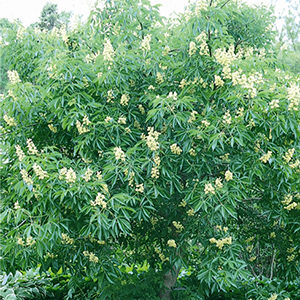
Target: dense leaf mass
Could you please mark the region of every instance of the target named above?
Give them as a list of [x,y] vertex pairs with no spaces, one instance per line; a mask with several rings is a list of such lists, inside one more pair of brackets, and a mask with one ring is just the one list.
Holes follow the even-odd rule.
[[0,217],[1,269],[10,272],[39,267],[41,271],[62,269],[68,276],[65,298],[86,297],[105,299],[153,299],[158,296],[169,300],[169,287],[179,299],[217,299],[217,295],[238,293],[237,299],[276,299],[277,295],[286,299],[293,295],[293,281],[299,276],[299,169],[299,108],[300,94],[299,79],[276,68],[276,54],[272,49],[272,16],[266,8],[254,8],[228,1],[197,1],[175,19],[165,20],[159,15],[157,7],[145,1],[106,1],[104,8],[94,8],[87,23],[68,31],[63,27],[49,31],[28,29],[8,30],[1,46],[9,81],[0,103],[2,157],[0,169],[1,212]]

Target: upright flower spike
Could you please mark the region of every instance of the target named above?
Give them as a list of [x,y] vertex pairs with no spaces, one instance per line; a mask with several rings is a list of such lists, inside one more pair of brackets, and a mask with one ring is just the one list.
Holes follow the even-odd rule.
[[171,145],[170,148],[171,152],[177,155],[180,155],[182,151],[182,149],[175,143]]
[[158,138],[160,134],[160,133],[156,131],[155,132],[153,127],[149,127],[147,128],[148,132],[148,136],[146,136],[146,142],[148,147],[151,151],[155,151],[159,149],[159,145]]
[[38,151],[35,145],[32,140],[33,139],[27,139],[27,146],[29,154],[33,155],[37,155],[38,153]]
[[19,75],[17,71],[13,70],[14,71],[7,71],[7,73],[9,80],[12,84],[16,84],[22,81],[20,80]]
[[205,194],[210,194],[208,193],[215,194],[215,189],[211,183],[207,183],[206,185],[205,183],[205,187],[204,190]]
[[5,114],[3,117],[4,121],[6,122],[8,126],[16,126],[16,123],[13,117],[9,117],[9,116]]
[[189,45],[189,56],[193,56],[196,52],[197,50],[196,43],[193,41],[191,41]]
[[39,179],[43,179],[49,177],[47,172],[42,169],[41,166],[37,165],[39,164],[34,163],[33,165],[33,169],[36,175]]
[[269,151],[261,157],[260,156],[260,160],[264,163],[267,163],[271,157],[272,153],[273,152]]
[[123,150],[122,151],[121,147],[115,147],[114,150],[114,152],[116,160],[118,160],[125,161],[125,154]]
[[87,182],[89,182],[91,179],[91,175],[92,177],[93,172],[89,167],[84,174],[83,179]]
[[300,87],[294,83],[287,89],[288,94],[288,98],[289,102],[288,109],[290,111],[292,110],[297,111],[299,110],[300,98]]
[[107,38],[106,38],[104,46],[103,55],[105,61],[112,62],[114,60],[115,52],[111,43],[109,39]]
[[233,179],[233,176],[232,171],[231,173],[228,169],[225,173],[225,180],[228,181],[229,181]]
[[25,158],[25,154],[21,148],[20,145],[16,145],[15,147],[16,151],[16,155],[17,155],[20,162]]
[[146,51],[150,51],[150,44],[151,38],[151,34],[149,34],[145,36],[141,43],[141,49],[146,52]]
[[71,168],[66,172],[65,177],[66,181],[69,183],[75,183],[76,179],[76,175],[75,171]]
[[123,94],[121,97],[120,104],[123,106],[127,106],[129,102],[129,96],[127,94]]
[[167,245],[170,247],[176,248],[177,246],[175,240],[171,239],[172,240],[168,240]]

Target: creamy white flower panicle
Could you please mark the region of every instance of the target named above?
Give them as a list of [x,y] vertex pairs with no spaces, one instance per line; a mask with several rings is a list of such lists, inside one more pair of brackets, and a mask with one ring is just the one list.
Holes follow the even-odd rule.
[[102,179],[103,181],[103,176],[101,171],[97,171],[96,175],[97,179],[101,181]]
[[196,3],[195,11],[196,15],[198,15],[202,12],[200,11],[207,11],[207,10],[209,6],[209,4],[207,0],[198,0]]
[[38,151],[35,145],[32,140],[33,139],[27,139],[27,144],[28,152],[32,155],[37,155],[38,153]]
[[6,113],[3,117],[4,121],[6,122],[8,126],[16,126],[16,123],[13,117],[9,117]]
[[139,104],[138,107],[138,108],[141,113],[141,114],[145,114],[145,107],[144,109],[143,105]]
[[62,244],[72,244],[74,243],[74,239],[69,237],[67,234],[63,233],[62,232],[61,238],[62,236]]
[[175,102],[177,99],[177,92],[169,92],[168,96],[166,97],[169,98],[170,98],[174,100]]
[[115,98],[113,94],[113,90],[109,90],[107,94],[107,102],[110,103],[110,102],[113,103],[113,99]]
[[244,108],[243,107],[239,107],[237,111],[236,112],[236,116],[237,118],[245,116],[244,115]]
[[98,57],[100,53],[99,49],[96,53],[87,54],[85,58],[85,61],[88,63],[94,63],[97,57]]
[[276,300],[278,297],[279,296],[275,293],[271,295],[267,300]]
[[78,133],[81,135],[82,134],[90,131],[88,127],[85,127],[90,124],[91,124],[91,123],[88,118],[87,116],[84,116],[82,124],[81,123],[78,119],[76,122],[76,127],[78,131]]
[[215,50],[214,54],[216,61],[220,64],[224,66],[228,66],[232,64],[233,61],[237,59],[237,56],[234,51],[234,45],[231,45],[227,51],[225,48],[221,49],[221,48]]
[[148,132],[148,136],[146,136],[146,142],[148,147],[151,151],[155,151],[159,149],[159,145],[158,138],[160,134],[160,133],[156,131],[155,132],[153,127],[149,127],[147,128]]
[[14,209],[17,210],[21,208],[18,201],[17,200],[14,204]]
[[142,184],[137,184],[135,190],[136,192],[143,193],[144,191],[144,185]]
[[285,207],[283,208],[289,211],[296,208],[298,205],[296,202],[292,202],[292,203]]
[[214,82],[217,87],[222,87],[224,85],[224,81],[222,79],[219,75],[214,75],[215,81]]
[[161,160],[159,156],[157,155],[156,154],[153,160],[154,162],[157,166],[160,166]]
[[208,38],[206,32],[203,31],[203,32],[199,34],[196,38],[197,43],[201,44],[200,45],[200,47],[199,54],[202,55],[209,55],[209,49],[207,44],[207,40]]
[[181,232],[184,228],[184,227],[180,222],[174,221],[172,223],[174,227],[175,227],[177,232]]
[[225,173],[225,180],[228,181],[233,179],[233,175],[231,171],[227,170]]
[[284,200],[280,202],[283,204],[286,205],[290,204],[293,200],[293,196],[290,194],[288,194],[284,196]]
[[65,168],[60,169],[59,172],[59,179],[63,179],[66,174],[68,170],[68,169],[64,167]]
[[92,206],[102,206],[102,207],[104,210],[107,206],[107,202],[104,201],[105,197],[102,193],[98,193],[95,200],[90,202]]
[[76,179],[76,174],[75,172],[71,167],[66,173],[65,177],[67,182],[70,183],[75,183]]
[[112,62],[114,58],[115,54],[115,52],[111,43],[109,39],[107,37],[105,41],[103,53],[104,59],[106,61]]
[[25,169],[22,169],[20,172],[24,181],[27,185],[33,185],[33,182],[31,177]]
[[125,94],[124,93],[121,97],[120,104],[123,106],[127,106],[129,102],[129,96]]
[[60,28],[60,33],[61,37],[65,44],[67,44],[68,40],[68,36],[67,34],[66,27],[65,25]]
[[20,79],[17,71],[13,70],[14,71],[7,71],[7,73],[9,80],[12,84],[15,84],[21,82],[21,80]]
[[56,128],[53,124],[49,124],[48,127],[53,133],[56,133],[57,131],[57,126]]
[[232,237],[225,237],[227,238],[219,239],[218,240],[214,238],[209,239],[210,243],[214,244],[215,243],[217,247],[221,250],[223,249],[221,248],[223,248],[225,244],[230,245],[232,244]]
[[167,245],[170,247],[172,247],[176,248],[177,246],[175,240],[172,239],[167,241]]
[[189,45],[189,56],[191,56],[195,54],[197,50],[196,43],[193,41],[191,41]]
[[195,150],[196,149],[191,148],[189,151],[189,154],[192,156],[196,156],[197,154]]
[[272,153],[273,152],[269,151],[261,157],[260,156],[260,160],[264,163],[267,163],[271,157]]
[[150,44],[151,38],[151,34],[147,34],[143,39],[141,43],[141,49],[144,51],[150,51]]
[[21,26],[19,26],[17,32],[17,40],[22,40],[24,36],[25,30],[25,28]]
[[65,180],[69,183],[75,183],[76,179],[76,174],[72,168],[71,167],[68,171],[68,169],[64,167],[65,168],[62,168],[59,172],[59,179],[61,179],[65,178]]
[[118,160],[125,161],[125,154],[123,150],[122,151],[121,147],[115,147],[114,150],[114,152],[116,160]]
[[188,83],[186,80],[186,79],[183,78],[180,83],[179,87],[182,89],[189,84]]
[[295,150],[296,149],[292,148],[288,150],[283,157],[283,158],[287,163],[290,162],[290,161],[292,158],[294,154]]
[[83,255],[89,258],[89,262],[90,261],[94,263],[98,263],[99,262],[99,258],[93,253],[88,251],[83,251]]
[[215,189],[211,183],[207,183],[206,185],[205,183],[205,187],[204,190],[205,194],[210,194],[208,193],[215,194]]
[[232,118],[229,111],[227,111],[223,117],[223,123],[226,124],[230,125],[232,120]]
[[182,149],[175,143],[170,146],[171,152],[177,155],[180,155],[182,151]]
[[167,56],[171,50],[169,46],[167,45],[166,45],[162,53],[164,56]]
[[126,124],[126,120],[127,122],[126,117],[122,117],[124,116],[120,117],[119,116],[118,123],[120,124],[124,124],[122,125]]
[[279,108],[279,100],[277,99],[272,100],[269,104],[270,108],[272,109]]
[[288,95],[289,104],[288,106],[288,110],[291,110],[298,111],[300,102],[300,90],[299,86],[298,86],[294,83],[292,83],[290,87],[287,89]]
[[151,177],[155,179],[158,179],[160,174],[158,167],[159,166],[153,166],[151,170]]
[[16,152],[16,153],[20,162],[25,158],[25,154],[19,145],[17,145],[15,146]]
[[106,123],[108,123],[112,121],[113,119],[109,116],[107,116],[104,121]]
[[[223,74],[224,78],[231,78],[233,86],[234,85],[240,85],[244,88],[248,90],[250,98],[254,98],[257,94],[257,90],[255,86],[257,84],[261,84],[264,82],[262,73],[256,72],[252,74],[251,74],[247,77],[244,73],[243,75],[241,70],[240,70],[230,73],[231,69],[227,66],[223,66]],[[275,101],[270,102],[270,105],[275,105],[276,107],[279,102]]]
[[188,118],[188,123],[191,123],[195,121],[196,120],[196,116],[198,113],[198,112],[193,110],[191,113],[189,120]]
[[156,82],[159,84],[163,83],[164,81],[163,75],[159,72],[157,72],[156,78]]
[[91,180],[91,175],[92,177],[93,171],[89,168],[88,168],[85,173],[83,177],[83,179],[87,182]]
[[28,236],[26,239],[26,244],[27,246],[31,246],[35,244],[36,242],[33,238],[32,236]]
[[39,179],[43,179],[49,177],[47,172],[42,169],[38,164],[34,163],[33,165],[33,169],[36,175]]
[[242,69],[231,73],[231,69],[228,67],[223,67],[223,74],[224,78],[227,78],[232,80],[232,85],[235,86],[241,83],[242,79],[242,76],[244,76],[244,81],[242,82],[246,82],[246,75],[242,75]]
[[221,178],[217,178],[215,181],[215,186],[219,189],[221,189],[223,186],[222,179]]
[[201,123],[206,127],[210,126],[210,122],[206,120],[202,120]]

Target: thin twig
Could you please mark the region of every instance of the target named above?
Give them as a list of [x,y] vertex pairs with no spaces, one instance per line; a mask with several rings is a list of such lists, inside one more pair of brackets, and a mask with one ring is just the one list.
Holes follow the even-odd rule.
[[232,0],[227,0],[223,5],[222,4],[220,8],[222,9],[227,3],[231,1]]
[[270,280],[272,280],[274,271],[274,265],[276,252],[276,248],[275,250],[274,248],[271,262],[270,273]]

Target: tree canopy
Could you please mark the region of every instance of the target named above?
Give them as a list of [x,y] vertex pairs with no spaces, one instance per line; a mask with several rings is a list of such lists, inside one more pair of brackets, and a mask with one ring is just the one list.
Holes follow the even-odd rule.
[[299,77],[280,70],[276,63],[277,52],[273,48],[272,13],[264,7],[254,8],[231,1],[196,1],[175,19],[166,20],[159,15],[158,7],[145,0],[105,1],[104,8],[94,8],[87,23],[68,31],[64,28],[42,31],[29,29],[17,33],[12,30],[7,38],[15,43],[1,44],[9,70],[8,75],[10,82],[0,104],[0,137],[3,147],[0,175],[1,214],[0,219],[1,269],[13,272],[39,267],[40,272],[63,273],[65,299],[157,299],[226,299],[289,299],[296,295],[299,282],[299,104],[300,96]]
[[49,30],[53,29],[54,27],[59,28],[62,26],[67,26],[70,21],[70,19],[71,13],[67,12],[64,12],[58,13],[57,4],[52,3],[48,2],[43,8],[40,16],[40,20],[37,24],[40,29],[44,29]]

